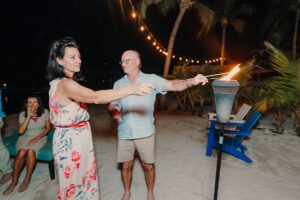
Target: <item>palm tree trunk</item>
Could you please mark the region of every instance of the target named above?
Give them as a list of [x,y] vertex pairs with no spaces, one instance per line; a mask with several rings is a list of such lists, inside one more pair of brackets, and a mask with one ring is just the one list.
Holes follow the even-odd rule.
[[222,25],[222,37],[221,52],[221,60],[220,65],[222,68],[224,64],[225,54],[225,46],[226,34],[226,30],[228,23],[227,19],[224,18],[221,23]]
[[[295,27],[293,37],[293,45],[292,56],[293,60],[295,60],[297,55],[297,36],[299,21],[300,13],[300,9],[297,9],[296,14]],[[300,0],[298,0],[298,1],[300,5]]]
[[182,7],[181,6],[180,11],[175,22],[169,39],[168,46],[168,50],[165,62],[163,74],[163,77],[167,77],[168,75],[171,62],[172,55],[173,53],[173,49],[176,36],[177,33],[181,22],[185,13],[187,9],[186,7]]
[[282,132],[284,131],[280,129],[282,129],[283,121],[284,117],[283,116],[284,114],[283,113],[279,111],[275,111],[275,122],[276,130],[280,132]]

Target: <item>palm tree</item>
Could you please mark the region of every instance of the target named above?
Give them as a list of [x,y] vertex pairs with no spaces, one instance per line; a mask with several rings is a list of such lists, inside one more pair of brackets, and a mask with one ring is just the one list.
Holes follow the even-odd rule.
[[173,49],[175,41],[176,36],[180,25],[184,15],[186,11],[192,4],[191,0],[182,0],[180,6],[180,11],[177,17],[172,30],[171,35],[170,35],[168,44],[166,60],[164,66],[163,76],[165,77],[168,75],[171,62],[172,55],[173,53]]
[[276,73],[277,74],[258,83],[256,90],[254,99],[256,100],[256,107],[259,111],[263,112],[272,111],[275,113],[276,125],[277,130],[280,129],[288,112],[292,111],[296,113],[298,125],[300,127],[300,112],[299,81],[299,76],[300,62],[296,61],[290,62],[285,55],[275,48],[271,43],[265,42],[265,45],[267,49],[269,63]]
[[[222,33],[221,54],[221,61],[220,65],[222,66],[224,65],[225,51],[226,31],[229,25],[238,33],[242,33],[245,28],[245,22],[241,19],[241,15],[252,15],[256,12],[255,8],[248,4],[239,4],[239,0],[216,0],[211,3],[207,3],[206,9],[210,9],[203,12],[199,12],[199,16],[201,20],[201,23],[204,27],[198,32],[199,37],[202,33],[210,31],[210,29],[215,27],[219,22],[222,29]],[[206,28],[209,27],[209,29]]]
[[141,15],[142,19],[146,17],[146,12],[148,7],[153,4],[158,5],[158,7],[161,13],[165,14],[171,9],[178,5],[179,5],[179,10],[180,10],[173,26],[169,39],[168,43],[167,54],[164,66],[163,74],[164,78],[168,76],[173,52],[173,49],[177,33],[180,26],[182,20],[186,12],[189,8],[193,8],[202,9],[202,11],[206,10],[206,7],[198,1],[186,0],[177,0],[179,1],[171,0],[141,0],[140,3],[139,8]]
[[292,48],[293,48],[292,53],[292,58],[295,59],[296,59],[297,53],[297,39],[299,23],[300,13],[300,0],[297,0],[297,3],[296,1],[293,7],[296,12],[295,21],[293,37],[293,41]]

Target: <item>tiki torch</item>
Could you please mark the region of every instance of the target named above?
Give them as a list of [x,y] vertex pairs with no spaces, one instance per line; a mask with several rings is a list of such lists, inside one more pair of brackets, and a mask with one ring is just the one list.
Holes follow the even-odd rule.
[[219,138],[218,142],[219,144],[219,148],[217,162],[215,182],[214,196],[214,200],[217,200],[218,194],[219,180],[221,164],[222,152],[222,146],[224,138],[224,123],[226,123],[229,121],[235,96],[239,88],[239,84],[238,81],[234,80],[230,80],[236,73],[240,71],[239,65],[237,65],[224,77],[220,79],[217,79],[212,82],[212,86],[214,95],[216,110],[217,119],[221,126],[219,133]]

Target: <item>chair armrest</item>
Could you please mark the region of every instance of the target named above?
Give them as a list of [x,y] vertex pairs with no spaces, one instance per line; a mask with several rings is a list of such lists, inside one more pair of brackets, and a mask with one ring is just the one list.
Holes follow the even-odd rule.
[[48,140],[51,140],[52,141],[54,133],[54,129],[53,129],[49,131],[47,135]]
[[239,127],[243,125],[245,125],[243,124],[247,121],[243,120],[229,120],[229,122],[225,123],[219,123],[217,119],[213,119],[211,120],[210,120],[212,124],[218,124],[222,125],[221,124],[225,126],[235,126]]
[[242,127],[244,125],[245,121],[230,121],[226,123],[222,123],[222,125],[226,126],[237,127]]
[[[229,120],[228,124],[229,123],[239,124],[243,124],[247,121],[243,120]],[[226,124],[227,124],[227,123],[226,122]]]
[[208,116],[209,120],[213,120],[216,119],[216,113],[208,113]]
[[[216,113],[208,113],[209,118],[208,116],[209,120],[216,120],[217,118],[217,117]],[[230,115],[230,118],[233,118],[237,115]]]
[[[236,121],[238,120],[230,120],[229,122],[225,123],[219,123],[217,119],[212,119],[214,120],[210,120],[210,126],[206,129],[208,130],[215,131],[219,131],[221,127],[221,125],[224,125],[224,131],[226,131],[226,126],[227,127],[234,127],[238,128],[243,126],[245,122],[244,120]],[[231,129],[232,132],[233,131],[235,130],[233,128],[233,130]],[[228,132],[229,130],[228,129],[228,128],[227,129]]]

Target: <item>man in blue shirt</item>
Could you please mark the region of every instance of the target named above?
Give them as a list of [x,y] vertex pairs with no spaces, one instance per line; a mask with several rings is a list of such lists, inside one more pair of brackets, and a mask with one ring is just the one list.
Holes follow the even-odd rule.
[[167,91],[180,91],[199,84],[205,85],[208,81],[204,75],[199,74],[193,78],[184,80],[167,80],[154,74],[146,74],[141,71],[141,64],[140,55],[137,51],[131,50],[127,50],[122,55],[120,63],[125,74],[126,75],[114,83],[114,89],[128,86],[142,82],[152,83],[156,89],[151,91],[148,95],[142,96],[134,96],[132,95],[113,102],[107,107],[112,114],[112,117],[118,121],[118,152],[117,159],[119,163],[122,163],[122,176],[124,188],[124,194],[121,200],[129,200],[131,195],[130,191],[132,176],[132,166],[135,149],[137,150],[142,161],[142,164],[145,171],[145,177],[147,185],[147,200],[154,200],[154,192],[153,194],[155,171],[154,167],[155,157],[155,138],[154,115],[153,117],[155,100],[157,94],[166,94]]

